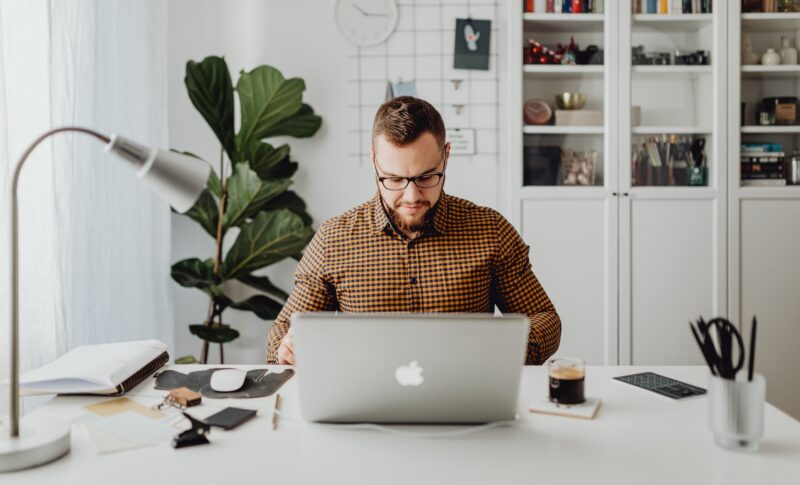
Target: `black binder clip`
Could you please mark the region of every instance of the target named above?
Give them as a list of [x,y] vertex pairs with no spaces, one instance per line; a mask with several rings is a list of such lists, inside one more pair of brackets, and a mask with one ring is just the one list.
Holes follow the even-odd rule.
[[210,426],[194,418],[183,411],[183,416],[190,420],[192,427],[188,430],[182,432],[173,438],[172,445],[175,449],[180,448],[210,443],[207,436],[210,430]]

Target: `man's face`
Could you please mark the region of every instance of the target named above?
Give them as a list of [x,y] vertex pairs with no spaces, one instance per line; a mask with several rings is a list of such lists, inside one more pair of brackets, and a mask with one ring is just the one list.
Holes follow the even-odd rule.
[[[402,147],[394,146],[382,134],[375,138],[370,152],[375,170],[379,177],[411,177],[444,171],[449,153],[449,143],[443,149],[438,146],[436,139],[431,133],[425,132],[414,142]],[[421,188],[411,181],[403,190],[389,190],[378,181],[377,185],[386,209],[396,226],[403,232],[417,232],[425,224],[428,214],[438,201],[444,187],[444,177],[435,187]]]

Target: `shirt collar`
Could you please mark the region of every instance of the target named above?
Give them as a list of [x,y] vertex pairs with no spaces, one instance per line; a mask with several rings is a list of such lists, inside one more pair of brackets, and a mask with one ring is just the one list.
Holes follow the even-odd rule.
[[[438,202],[434,209],[433,221],[430,227],[431,232],[435,234],[444,234],[446,231],[449,196],[442,191]],[[373,225],[373,232],[379,233],[385,230],[387,226],[392,227],[389,219],[384,207],[379,192],[371,200],[374,224]]]

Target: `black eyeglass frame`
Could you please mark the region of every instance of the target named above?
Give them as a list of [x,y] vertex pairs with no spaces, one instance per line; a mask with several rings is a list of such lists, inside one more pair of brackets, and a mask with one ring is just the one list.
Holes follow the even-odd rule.
[[[406,189],[410,183],[414,183],[418,188],[422,189],[433,188],[441,184],[445,177],[446,165],[446,150],[449,143],[445,143],[442,150],[442,157],[437,166],[444,162],[443,170],[438,172],[429,172],[411,177],[391,176],[383,177],[378,174],[377,170],[375,171],[376,177],[383,187],[390,191],[401,191]],[[406,180],[406,184],[401,188],[390,188],[386,186],[385,181],[388,179],[402,179]],[[438,180],[436,184],[429,186],[420,186],[417,182],[418,179],[431,176],[437,176]],[[380,168],[380,165],[373,151],[372,159],[377,167]]]

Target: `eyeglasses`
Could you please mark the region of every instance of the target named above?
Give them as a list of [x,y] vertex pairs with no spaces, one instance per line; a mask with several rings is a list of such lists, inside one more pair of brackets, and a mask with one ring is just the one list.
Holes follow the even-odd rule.
[[[387,190],[394,191],[399,191],[404,190],[412,181],[418,188],[432,188],[440,184],[444,176],[444,171],[438,172],[426,173],[421,175],[410,177],[401,177],[397,176],[385,177],[381,177],[376,170],[376,175],[379,181]],[[439,163],[444,161],[446,145],[442,151],[442,159]],[[374,158],[375,163],[379,166],[376,158]]]

